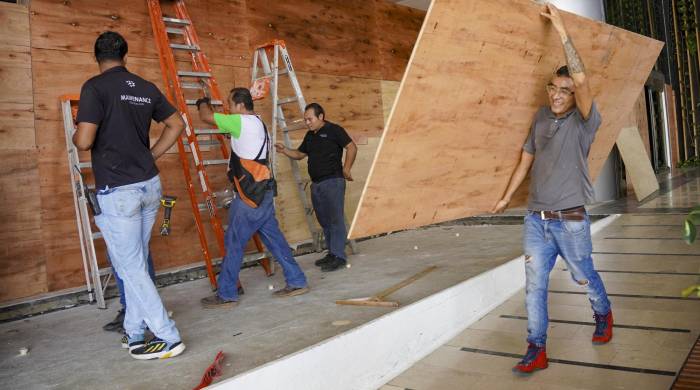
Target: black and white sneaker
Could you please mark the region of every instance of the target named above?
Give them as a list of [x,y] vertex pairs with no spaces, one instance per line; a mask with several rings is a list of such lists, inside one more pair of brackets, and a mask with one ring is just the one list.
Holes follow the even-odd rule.
[[132,357],[139,360],[164,359],[174,357],[182,353],[185,349],[185,344],[181,342],[169,343],[156,337],[144,345],[129,352]]
[[121,339],[121,347],[125,349],[129,349],[129,351],[131,351],[135,349],[143,346],[146,344],[145,340],[138,340],[130,342],[127,335],[124,335]]

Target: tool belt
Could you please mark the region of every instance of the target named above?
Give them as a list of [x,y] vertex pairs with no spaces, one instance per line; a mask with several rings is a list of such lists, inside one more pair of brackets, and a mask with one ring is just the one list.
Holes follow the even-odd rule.
[[542,220],[546,220],[553,219],[558,220],[581,221],[585,220],[586,215],[586,211],[584,206],[580,206],[572,208],[563,210],[553,211],[544,210],[540,211],[531,210],[530,212],[534,214],[539,215]]

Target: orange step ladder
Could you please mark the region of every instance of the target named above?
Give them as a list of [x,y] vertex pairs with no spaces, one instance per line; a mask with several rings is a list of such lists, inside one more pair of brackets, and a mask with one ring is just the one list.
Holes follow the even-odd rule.
[[[215,110],[228,113],[228,102],[222,97],[208,61],[202,50],[192,22],[183,0],[167,1],[173,7],[171,16],[165,16],[161,8],[161,0],[147,0],[153,30],[159,54],[160,64],[167,96],[172,104],[178,109],[186,123],[185,133],[177,144],[200,242],[208,276],[213,288],[217,289],[217,283],[213,268],[213,258],[209,248],[201,213],[207,211],[212,228],[222,259],[225,253],[224,240],[224,229],[219,216],[221,206],[217,204],[217,193],[213,191],[206,168],[212,166],[228,164],[229,152],[226,138],[216,129],[200,129],[194,127],[190,108],[195,108],[196,98],[186,100],[184,90],[192,90],[197,97],[209,97]],[[269,277],[274,273],[273,265],[267,257],[259,237],[255,233],[253,240],[258,252],[244,257],[244,263],[259,261]],[[191,64],[191,69],[178,69],[174,51],[187,53]],[[220,151],[221,159],[204,159],[201,146]],[[196,179],[193,183],[191,159],[195,169]]]

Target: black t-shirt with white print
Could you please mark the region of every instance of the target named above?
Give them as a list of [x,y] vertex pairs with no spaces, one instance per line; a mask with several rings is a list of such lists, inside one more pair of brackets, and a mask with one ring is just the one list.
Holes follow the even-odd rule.
[[141,182],[152,178],[159,173],[150,151],[149,131],[152,119],[160,123],[177,111],[167,100],[154,84],[130,72],[123,65],[110,69],[88,80],[81,89],[77,122],[86,122],[98,125],[96,137],[91,150],[93,171],[95,175],[97,188],[114,187]]
[[308,155],[308,167],[309,175],[313,182],[319,182],[331,178],[340,178],[344,177],[342,163],[343,150],[352,140],[343,127],[327,121],[318,131],[308,131],[298,149],[299,151]]

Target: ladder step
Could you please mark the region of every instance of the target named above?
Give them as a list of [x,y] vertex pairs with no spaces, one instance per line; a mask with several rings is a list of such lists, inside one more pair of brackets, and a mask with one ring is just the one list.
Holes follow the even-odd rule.
[[256,253],[248,254],[244,255],[243,261],[244,263],[256,261],[261,260],[267,257],[267,254],[263,252],[264,253]]
[[222,134],[222,132],[218,129],[195,129],[194,133],[196,134],[194,135],[203,135],[218,134]]
[[294,97],[283,98],[278,100],[277,104],[280,105],[291,103],[298,101],[298,99],[295,95]]
[[186,89],[194,89],[199,90],[204,88],[204,87],[201,83],[181,82],[180,84],[181,88]]
[[181,77],[197,77],[208,78],[212,77],[211,73],[207,72],[203,72],[185,71],[178,71],[177,74]]
[[[186,104],[189,105],[195,105],[197,100],[195,99],[186,99]],[[223,102],[220,100],[212,100],[209,102],[213,105],[223,105]]]
[[213,160],[204,160],[202,161],[205,166],[210,165],[217,165],[228,164],[229,161],[226,159],[215,159]]
[[107,267],[103,268],[100,268],[98,273],[99,273],[100,276],[105,276],[110,274],[114,271],[112,271],[112,267]]
[[172,43],[169,45],[172,49],[190,51],[195,52],[200,50],[198,46],[196,45],[192,45],[180,44]]
[[[220,144],[221,143],[217,140],[202,140],[197,142],[199,147],[206,146],[219,146]],[[188,147],[189,143],[187,140],[183,140],[184,145]]]
[[167,17],[163,17],[163,21],[167,24],[179,26],[186,26],[191,24],[189,20],[184,19],[180,19]]
[[170,27],[166,27],[166,32],[172,34],[185,35],[185,30],[181,28]]
[[281,128],[283,132],[288,132],[300,130],[305,129],[307,129],[307,126],[304,124],[295,124],[297,125],[293,125]]

